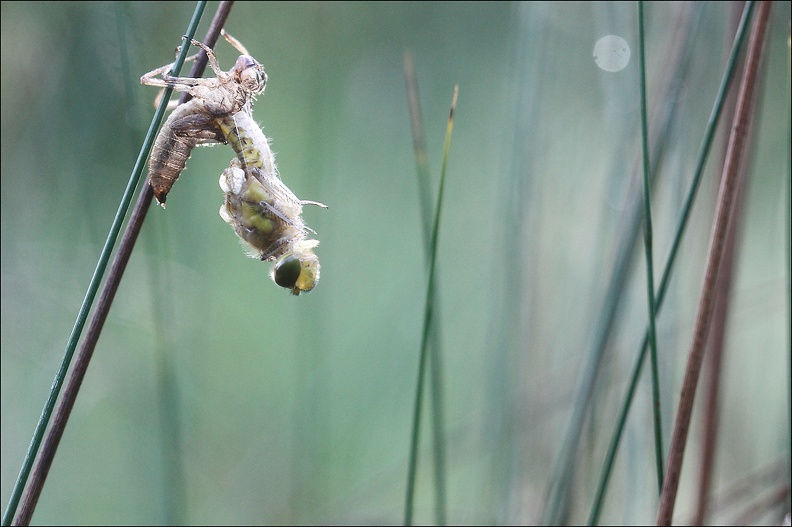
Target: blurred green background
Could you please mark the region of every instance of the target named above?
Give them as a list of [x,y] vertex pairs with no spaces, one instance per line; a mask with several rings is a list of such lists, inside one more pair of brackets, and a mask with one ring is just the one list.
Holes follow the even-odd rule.
[[[434,189],[453,86],[460,84],[438,251],[450,523],[537,523],[602,305],[636,152],[640,152],[636,8],[632,3],[236,3],[225,26],[266,68],[270,84],[255,106],[255,116],[272,142],[283,181],[301,198],[326,202],[330,209],[306,208],[303,218],[318,233],[322,280],[311,294],[292,298],[268,279],[269,265],[246,258],[233,233],[217,214],[223,196],[216,180],[233,155],[229,147],[197,148],[169,197],[167,210],[152,207],[126,272],[36,511],[34,523],[97,524],[401,523],[403,513],[409,440],[427,278],[417,180],[402,66],[403,52],[411,49],[416,65]],[[195,7],[193,3],[2,3],[2,493],[4,508],[150,119],[157,90],[139,84],[139,76],[170,61]],[[788,81],[787,35],[790,3],[776,3],[771,14],[762,105],[740,237],[722,387],[721,434],[714,493],[788,454]],[[715,3],[700,5],[700,21],[689,44],[692,61],[674,105],[678,111],[653,199],[656,262],[664,262],[729,47],[736,5]],[[585,521],[613,422],[646,323],[645,276],[640,238],[580,449],[569,520]],[[664,424],[668,441],[700,292],[723,141],[719,132],[658,328]],[[649,382],[644,377],[621,450],[602,522],[653,523],[656,501]],[[655,102],[682,4],[647,3],[648,99]],[[610,33],[625,38],[633,52],[628,67],[614,74],[598,68],[591,54],[596,40]],[[423,428],[415,520],[433,522],[430,428]],[[690,516],[695,495],[698,427],[694,424],[676,516]],[[238,53],[222,41],[217,45],[221,67],[229,69]],[[202,39],[217,3],[210,3],[196,37]],[[770,513],[756,521],[779,523]]]

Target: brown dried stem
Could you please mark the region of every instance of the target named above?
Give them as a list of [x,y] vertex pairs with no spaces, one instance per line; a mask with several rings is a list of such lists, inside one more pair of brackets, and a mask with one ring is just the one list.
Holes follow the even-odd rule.
[[[718,288],[713,315],[714,319],[708,351],[705,352],[703,406],[703,433],[701,439],[701,459],[695,511],[693,525],[703,525],[708,513],[710,489],[714,470],[719,424],[719,395],[725,337],[730,300],[730,290],[734,273],[733,266],[739,226],[742,216],[742,205],[746,193],[742,191],[744,182],[740,181],[726,240],[724,259],[719,275]],[[743,9],[742,3],[735,3],[732,8],[732,26],[730,36],[736,33],[739,22],[739,16]],[[734,120],[736,92],[731,91],[727,105],[730,110],[728,114],[728,123]],[[750,121],[748,131],[749,143],[752,137],[753,120]],[[724,134],[724,164],[728,137]],[[746,166],[750,166],[749,155],[745,159]],[[746,170],[741,167],[740,171],[743,179]]]
[[734,121],[732,127],[720,188],[703,287],[677,413],[657,518],[657,525],[670,525],[676,498],[698,380],[711,323],[719,270],[723,255],[727,231],[735,197],[740,169],[745,151],[747,130],[753,108],[754,92],[770,7],[770,2],[764,1],[759,6],[759,11],[750,39],[745,68],[740,87]]

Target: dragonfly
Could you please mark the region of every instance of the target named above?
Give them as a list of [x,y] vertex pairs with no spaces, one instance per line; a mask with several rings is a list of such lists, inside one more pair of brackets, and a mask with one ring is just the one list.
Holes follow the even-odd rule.
[[245,247],[248,256],[265,261],[275,261],[269,275],[277,285],[288,289],[295,295],[312,290],[318,281],[320,274],[319,259],[312,250],[319,244],[319,240],[307,239],[308,235],[315,232],[305,225],[301,217],[303,204],[326,205],[316,202],[299,200],[280,179],[257,167],[243,167],[239,159],[235,158],[220,177],[219,184],[224,193],[224,200],[219,212],[222,219],[231,226]]
[[216,79],[194,79],[168,76],[171,64],[154,70],[140,78],[143,84],[172,88],[189,93],[194,97],[189,102],[176,108],[163,126],[153,148],[150,163],[150,183],[160,204],[164,205],[168,193],[186,164],[192,149],[199,145],[222,143],[230,145],[236,155],[218,181],[225,197],[220,210],[220,217],[230,225],[245,247],[248,256],[274,262],[270,275],[276,284],[289,290],[295,295],[312,290],[319,280],[320,264],[313,250],[320,242],[306,238],[315,232],[302,221],[302,206],[308,204],[326,208],[322,203],[300,199],[281,181],[268,140],[253,117],[252,108],[255,97],[263,92],[268,80],[264,69],[238,40],[223,32],[224,37],[242,53],[231,70],[223,72],[212,49],[193,39],[190,43],[205,50]]

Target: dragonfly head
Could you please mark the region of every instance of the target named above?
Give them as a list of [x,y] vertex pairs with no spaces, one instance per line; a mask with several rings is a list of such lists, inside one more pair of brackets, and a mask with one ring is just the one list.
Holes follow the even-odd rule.
[[267,76],[262,65],[257,62],[254,58],[248,55],[241,55],[237,60],[233,69],[235,73],[237,80],[246,92],[257,95],[263,92],[266,86],[267,80]]
[[285,254],[276,261],[270,275],[277,285],[291,290],[292,294],[296,296],[301,293],[312,291],[319,279],[320,267],[318,257],[313,253],[312,248],[319,243],[314,240],[309,240],[304,247],[299,247],[296,251]]

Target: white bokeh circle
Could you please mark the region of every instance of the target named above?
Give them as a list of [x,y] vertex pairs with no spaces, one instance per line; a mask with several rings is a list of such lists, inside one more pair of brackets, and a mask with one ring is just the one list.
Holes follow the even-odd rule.
[[608,35],[598,40],[594,47],[593,56],[597,65],[602,69],[609,72],[616,72],[622,70],[629,62],[631,53],[630,48],[626,41],[621,37],[613,35]]

